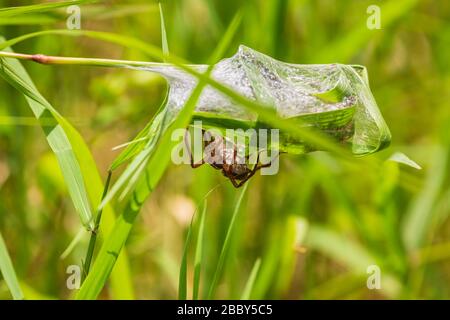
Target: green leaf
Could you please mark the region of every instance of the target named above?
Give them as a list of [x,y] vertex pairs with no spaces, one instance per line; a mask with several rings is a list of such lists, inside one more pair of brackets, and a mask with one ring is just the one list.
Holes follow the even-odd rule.
[[48,142],[57,159],[74,205],[80,217],[81,223],[88,228],[93,228],[92,219],[93,215],[92,212],[80,167],[69,139],[61,123],[66,121],[59,114],[45,99],[39,92],[21,64],[17,60],[1,58],[0,75],[20,92],[24,95],[36,118],[45,125],[42,126]]
[[337,85],[327,91],[315,94],[312,94],[321,100],[326,103],[336,103],[342,101],[344,96],[345,96],[345,91],[338,85],[340,84],[335,84]]
[[56,17],[45,14],[27,14],[29,15],[21,16],[17,16],[1,18],[0,23],[0,25],[38,25],[40,26],[49,24],[57,22],[58,20]]
[[[179,128],[186,128],[189,123],[198,98],[205,84],[203,81],[199,81],[196,87],[175,120],[161,137],[155,150],[151,156],[143,174],[139,177],[132,197],[128,202],[123,214],[117,220],[112,231],[101,248],[90,272],[79,291],[76,297],[78,299],[94,299],[98,296],[110,274],[118,256],[128,237],[136,217],[143,203],[153,190],[167,167],[170,157],[172,147],[175,142],[171,141],[171,135],[174,129]],[[228,46],[221,43],[218,47],[225,49]],[[228,35],[225,39],[228,41],[232,38]],[[231,26],[235,26],[237,24],[232,22]],[[220,54],[216,50],[216,56]],[[207,72],[211,72],[210,68]]]
[[195,216],[195,213],[194,215],[189,226],[186,238],[180,265],[179,279],[178,290],[178,299],[181,300],[186,300],[187,298],[187,276],[188,260],[187,262],[188,256],[188,251],[191,240],[192,234],[193,224],[193,220]]
[[445,180],[448,175],[450,156],[448,148],[438,147],[435,152],[431,154],[432,162],[428,171],[425,183],[422,190],[412,203],[409,208],[402,222],[402,237],[406,248],[410,251],[419,249],[425,242],[427,234],[432,226],[437,213],[435,209],[439,197],[445,187]]
[[15,271],[8,253],[5,243],[0,232],[0,270],[7,285],[12,295],[13,299],[20,300],[24,299],[24,296],[19,284]]
[[421,167],[421,166],[411,159],[408,156],[401,152],[396,152],[390,156],[388,160],[391,161],[403,164],[416,169],[419,170],[423,169]]
[[243,186],[243,187],[239,195],[238,199],[234,208],[233,214],[228,227],[223,245],[220,254],[218,262],[213,277],[208,294],[208,299],[213,299],[217,288],[218,283],[222,275],[226,257],[231,243],[231,239],[235,224],[236,219],[240,209],[242,201],[248,187],[248,183]]
[[251,295],[254,284],[260,268],[261,263],[261,259],[259,257],[255,262],[255,263],[250,274],[241,297],[241,300],[249,300]]
[[[90,203],[96,204],[100,201],[103,190],[103,184],[95,162],[90,151],[79,132],[46,101],[36,88],[26,71],[20,63],[14,59],[5,59],[1,58],[0,74],[21,92],[25,94],[27,102],[47,135],[47,139],[60,164],[62,173],[67,185],[70,194],[76,208],[81,207],[80,217],[92,225],[92,216]],[[130,299],[134,297],[126,252],[123,252],[120,256],[112,277],[112,290],[113,296],[119,299]],[[115,218],[115,213],[109,205],[104,208],[101,226],[101,235],[106,236],[111,232]],[[83,177],[87,178],[85,186]],[[50,131],[52,127],[58,129]],[[0,47],[4,44],[1,40]]]
[[[116,222],[113,230],[106,241],[101,248],[97,258],[90,273],[86,279],[77,295],[77,299],[95,299],[98,295],[103,287],[128,236],[135,218],[138,213],[143,201],[150,193],[161,177],[165,169],[170,158],[171,143],[170,139],[171,135],[166,132],[161,139],[161,141],[152,158],[157,160],[149,162],[146,172],[150,171],[153,179],[149,182],[146,175],[140,177],[137,183],[145,186],[142,196],[134,193],[134,197],[123,213]],[[189,122],[191,114],[199,97],[204,84],[199,83],[173,125],[172,128],[186,127]],[[142,170],[146,168],[141,164],[145,164],[154,148],[154,144],[149,147],[138,154],[131,164],[131,169]],[[131,171],[128,166],[127,173]],[[114,186],[110,194],[114,191]],[[173,129],[168,131],[171,133]]]
[[[161,28],[162,46],[162,49],[164,57],[168,57],[169,55],[169,50],[167,36],[164,19],[163,11],[161,3],[159,3],[159,7]],[[163,60],[166,61],[166,59]]]
[[73,1],[68,1],[54,2],[39,4],[26,6],[10,7],[0,9],[0,18],[5,18],[20,15],[34,13],[40,13],[67,6],[88,3],[92,3],[97,1],[91,0],[71,0]]
[[203,209],[201,213],[199,227],[198,225],[198,230],[196,246],[194,262],[194,267],[193,290],[193,300],[197,300],[199,295],[200,281],[201,268],[203,256],[204,238],[204,230],[206,213],[207,207],[207,202],[205,198],[203,205]]
[[[260,121],[270,126],[292,134],[294,138],[307,142],[312,145],[319,147],[323,150],[331,151],[344,158],[349,160],[353,159],[352,155],[343,147],[332,140],[326,135],[317,130],[304,126],[299,126],[298,121],[290,121],[279,117],[273,109],[257,102],[249,99],[235,92],[230,88],[218,82],[210,77],[195,70],[183,60],[171,55],[167,60],[183,70],[216,89],[229,97],[249,110],[255,112],[259,115]],[[153,46],[133,38],[123,36],[104,32],[77,30],[47,30],[18,37],[7,41],[8,45],[13,45],[27,39],[38,36],[55,34],[59,35],[80,36],[84,35],[90,37],[122,45],[140,50],[155,59],[163,60],[164,56],[161,50]],[[82,65],[104,66],[115,67],[127,67],[151,65],[151,63],[118,61],[108,61],[105,59],[86,59],[80,58],[76,63]],[[66,63],[75,63],[73,57],[71,61]],[[376,150],[383,146],[376,146]]]

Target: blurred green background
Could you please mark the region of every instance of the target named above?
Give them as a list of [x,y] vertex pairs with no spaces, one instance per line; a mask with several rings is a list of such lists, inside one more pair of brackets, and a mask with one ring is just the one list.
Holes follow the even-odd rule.
[[[420,171],[388,160],[376,171],[348,166],[330,153],[318,152],[302,156],[282,155],[279,175],[252,177],[237,218],[216,298],[240,298],[256,258],[262,261],[250,297],[278,299],[392,299],[448,299],[450,295],[450,78],[450,2],[426,0],[370,1],[299,0],[261,1],[180,0],[162,2],[170,52],[194,63],[206,63],[237,10],[243,10],[243,21],[226,56],[231,56],[241,43],[281,60],[296,63],[348,63],[365,65],[368,69],[372,92],[393,135],[391,147],[370,157],[383,161],[396,151],[404,152],[424,168]],[[32,115],[21,94],[0,78],[0,229],[26,296],[30,298],[68,298],[73,294],[66,286],[66,268],[72,264],[81,264],[87,245],[87,233],[67,258],[60,257],[81,227],[57,164],[40,127],[26,120]],[[134,297],[142,299],[177,298],[179,268],[187,231],[193,213],[208,191],[220,184],[208,197],[200,296],[205,295],[212,278],[239,192],[218,171],[206,166],[193,170],[188,165],[171,165],[140,213],[126,245]],[[81,133],[93,153],[102,177],[119,151],[111,151],[113,147],[131,140],[150,120],[163,100],[166,84],[160,76],[146,72],[72,66],[46,66],[24,63],[39,90]],[[81,29],[100,30],[130,36],[160,47],[161,33],[158,3],[150,1],[103,1],[98,4],[81,6]],[[55,36],[43,36],[14,45],[15,52],[70,56],[149,60],[141,52],[92,39]],[[38,30],[65,28],[67,15],[64,8],[53,11],[0,20],[0,34],[7,39]],[[373,4],[381,7],[381,30],[369,30],[366,26],[368,6]],[[381,289],[369,290],[366,284],[369,265],[377,265],[381,271]],[[188,279],[192,279],[194,245],[189,245]],[[0,0],[1,7],[39,3],[11,1]],[[0,298],[10,299],[6,285],[0,279]],[[107,286],[100,298],[117,298]],[[116,200],[116,212],[124,205]]]

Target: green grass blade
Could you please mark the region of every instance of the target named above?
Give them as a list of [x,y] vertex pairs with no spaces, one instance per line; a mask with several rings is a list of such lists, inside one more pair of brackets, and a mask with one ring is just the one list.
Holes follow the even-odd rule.
[[[74,150],[83,172],[89,179],[89,183],[87,183],[87,190],[92,203],[98,204],[101,198],[104,188],[102,180],[91,152],[78,131],[66,121],[63,117],[60,121],[75,148]],[[126,251],[124,249],[119,256],[111,278],[111,293],[113,298],[120,299],[134,299],[134,291],[129,268],[129,264]],[[111,233],[116,218],[116,214],[110,204],[106,205],[103,210],[102,220],[100,226],[100,237],[104,239]]]
[[20,286],[13,266],[6,247],[5,243],[0,232],[0,270],[3,277],[12,295],[13,299],[20,300],[24,299],[24,296]]
[[186,300],[187,298],[187,276],[188,260],[187,262],[188,256],[188,251],[191,240],[192,235],[193,221],[195,215],[194,215],[189,226],[183,250],[183,253],[180,265],[179,279],[178,288],[178,299],[181,300]]
[[396,152],[390,156],[387,160],[387,161],[391,161],[395,162],[400,163],[418,170],[420,170],[422,169],[420,165],[415,162],[415,161],[411,159],[405,154],[401,152]]
[[[72,201],[84,210],[81,214],[86,221],[92,221],[92,216],[90,203],[96,204],[100,201],[103,190],[103,184],[95,162],[91,153],[84,140],[77,130],[48,103],[37,90],[26,71],[18,61],[11,59],[2,59],[3,64],[0,68],[0,75],[9,79],[16,88],[27,94],[26,99],[37,119],[45,124],[42,128],[48,132],[49,124],[57,125],[58,129],[54,131],[49,143],[52,147],[57,147],[56,151],[62,149],[62,153],[54,152],[59,161],[69,161],[61,169],[69,189],[76,189],[71,192]],[[111,289],[114,297],[124,299],[130,299],[134,296],[126,252],[123,252],[119,259],[111,279]],[[101,235],[106,236],[111,232],[115,218],[115,213],[109,205],[104,208],[101,226]],[[89,179],[85,187],[82,173]],[[71,171],[63,170],[68,167]]]
[[[102,289],[129,234],[134,221],[138,213],[143,201],[151,192],[161,177],[167,165],[170,158],[171,146],[170,139],[171,135],[166,133],[161,140],[153,158],[158,160],[150,161],[146,172],[151,172],[151,181],[147,181],[147,176],[141,177],[138,183],[138,194],[134,193],[132,200],[123,213],[116,222],[113,230],[101,248],[90,273],[86,279],[76,297],[78,299],[95,299]],[[180,113],[173,127],[185,127],[189,122],[191,114],[203,88],[204,84],[200,82],[192,94],[185,106]],[[173,131],[169,129],[169,133]]]
[[74,205],[84,226],[89,228],[93,227],[91,206],[89,202],[81,169],[77,160],[71,143],[68,137],[59,121],[62,118],[50,104],[45,99],[39,92],[21,64],[17,60],[1,58],[0,75],[20,92],[24,95],[36,118],[41,121],[45,119],[45,126],[42,126],[48,142],[50,146],[57,158],[68,189]]
[[[164,57],[169,57],[169,48],[168,44],[167,35],[166,31],[164,18],[163,11],[161,3],[159,3],[159,7],[161,28],[162,48],[163,53]],[[166,61],[166,59],[163,60]]]
[[27,25],[37,25],[41,26],[50,24],[54,23],[58,21],[58,17],[52,16],[45,14],[29,14],[25,16],[20,16],[6,17],[1,19],[0,21],[0,25],[16,25],[20,26]]
[[200,223],[198,227],[197,241],[194,262],[194,267],[193,290],[193,300],[197,300],[199,295],[200,281],[201,269],[203,253],[204,241],[204,231],[205,221],[207,206],[207,201],[205,200],[203,204],[203,209],[201,213],[200,219]]
[[226,257],[230,246],[231,240],[232,235],[235,224],[236,219],[240,209],[242,201],[248,187],[248,183],[245,184],[240,193],[234,209],[233,214],[228,227],[223,245],[222,246],[217,266],[215,271],[213,277],[209,290],[207,298],[209,299],[213,299],[217,288],[218,283],[222,275]]
[[87,3],[92,3],[97,1],[89,0],[74,0],[72,1],[68,1],[54,2],[32,5],[27,6],[9,7],[0,9],[0,18],[3,18],[32,13],[40,13],[72,5],[77,5]]
[[155,115],[151,120],[138,134],[127,146],[114,160],[110,167],[110,170],[113,171],[123,164],[128,161],[134,157],[143,150],[148,143],[149,140],[153,138],[153,136],[157,134],[156,129],[155,122],[158,123],[162,120],[158,119],[161,118],[163,114],[164,107],[168,96],[168,90],[166,90],[165,98],[161,106],[158,110]]
[[261,263],[261,259],[259,257],[255,262],[255,263],[250,274],[241,297],[241,300],[249,300],[252,292],[253,286],[256,280],[260,267]]
[[114,266],[125,243],[124,239],[125,235],[128,236],[132,226],[133,222],[137,215],[138,211],[131,205],[127,207],[121,216],[117,219],[111,232],[107,237],[100,250],[89,274],[74,298],[83,300],[86,299],[94,299],[98,296],[105,284]]
[[[172,141],[171,136],[174,129],[181,128],[186,128],[189,123],[198,98],[199,98],[205,83],[200,80],[193,92],[173,123],[162,136],[154,153],[150,159],[147,167],[144,173],[139,179],[132,198],[129,202],[123,214],[117,220],[111,233],[102,246],[90,273],[80,289],[76,297],[78,299],[95,299],[101,291],[113,268],[117,258],[128,237],[135,219],[145,199],[149,196],[153,189],[157,184],[169,162],[172,149],[176,142]],[[222,46],[224,49],[228,46]],[[210,67],[207,72],[211,71]]]
[[438,148],[434,153],[432,159],[432,163],[422,190],[412,203],[402,223],[402,236],[404,244],[409,251],[417,250],[423,245],[428,231],[433,225],[436,213],[435,207],[439,197],[444,190],[445,186],[445,180],[448,175],[450,156],[450,152],[448,148]]
[[[128,181],[128,185],[120,197],[123,197],[132,189],[144,170],[149,159],[152,154],[157,142],[165,127],[163,127],[166,122],[166,109],[164,109],[161,114],[156,116],[154,120],[160,120],[160,122],[153,122],[151,126],[155,125],[154,131],[156,132],[149,141],[148,144],[144,151],[137,155],[136,157],[114,185],[107,197],[103,200],[102,205],[106,204],[123,186]],[[242,17],[242,16],[239,12],[232,21],[229,27],[211,57],[211,64],[206,73],[208,76],[211,71],[214,63],[221,58],[231,42],[233,37],[236,32]],[[185,107],[181,113],[189,114],[189,121],[184,124],[185,115],[180,114],[173,124],[171,128],[185,128],[190,122],[191,116],[195,108],[195,104],[189,109]],[[159,149],[164,150],[165,154],[160,157],[154,154],[154,158],[159,159],[167,159],[168,162],[169,151],[174,147],[176,143],[170,139],[171,135],[166,134],[158,144],[170,146],[171,148]],[[158,161],[156,165],[160,168],[158,172],[162,173],[167,163],[166,161]],[[190,106],[189,101],[185,104]]]
[[[331,140],[331,139],[317,130],[305,127],[299,126],[298,122],[281,119],[273,109],[245,97],[213,79],[208,76],[197,71],[192,68],[183,60],[171,55],[168,61],[211,86],[234,100],[249,110],[258,113],[260,120],[273,127],[292,134],[296,138],[301,139],[324,150],[332,151],[343,158],[349,160],[353,160],[353,156],[345,148]],[[12,45],[27,39],[38,36],[55,34],[59,35],[82,36],[86,36],[136,49],[141,51],[158,60],[163,60],[164,56],[160,49],[133,38],[104,32],[77,30],[48,30],[25,35],[7,41],[8,45]],[[97,62],[93,59],[84,59],[78,64],[89,65],[119,67],[126,67],[125,61],[123,64],[102,60]]]
[[66,258],[72,253],[74,249],[80,242],[85,234],[87,233],[85,228],[81,227],[77,233],[67,247],[63,252],[60,257],[61,259],[65,259]]

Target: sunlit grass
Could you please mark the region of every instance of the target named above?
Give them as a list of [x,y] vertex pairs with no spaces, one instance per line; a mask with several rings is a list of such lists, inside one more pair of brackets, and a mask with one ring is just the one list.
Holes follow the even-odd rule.
[[[99,51],[84,45],[71,56],[102,56],[110,43],[126,48],[111,50],[111,57],[170,62],[199,78],[200,84],[171,128],[163,133],[157,125],[162,116],[148,84],[144,93],[123,92],[121,88],[141,77],[136,71],[111,71],[67,66],[44,67],[2,58],[1,74],[17,91],[1,80],[0,137],[0,226],[5,242],[0,237],[0,264],[4,280],[13,298],[66,297],[75,296],[80,299],[137,297],[194,299],[211,298],[449,298],[450,292],[444,280],[448,272],[449,155],[448,136],[448,109],[443,102],[449,69],[440,62],[446,61],[446,33],[438,31],[447,24],[438,19],[424,31],[414,19],[435,19],[418,1],[404,0],[382,5],[383,29],[375,31],[364,28],[366,3],[336,4],[329,11],[312,2],[266,1],[258,11],[254,1],[242,4],[242,25],[238,28],[237,18],[230,26],[227,11],[234,13],[237,9],[232,3],[214,4],[199,1],[202,19],[198,19],[198,12],[182,3],[164,5],[164,17],[155,11],[153,20],[138,14],[125,21],[126,4],[114,16],[122,23],[113,31],[94,24],[83,30],[48,30],[65,26],[47,21],[51,28],[21,27],[14,30],[0,24],[5,41],[0,44],[2,52],[8,47],[28,53],[45,53],[67,56],[62,44],[89,38]],[[234,50],[240,42],[284,60],[299,63],[356,63],[368,65],[373,92],[393,133],[393,147],[381,154],[359,159],[326,137],[278,118],[261,104],[249,100],[185,64],[187,60],[211,64]],[[172,128],[188,126],[200,89],[207,84],[234,99],[272,125],[307,139],[329,151],[302,157],[282,156],[281,172],[273,177],[255,177],[244,189],[235,190],[224,184],[210,193],[219,178],[210,167],[195,170],[175,168],[169,164]],[[71,263],[85,263],[89,231],[72,243],[63,260],[58,260],[82,224],[92,229],[104,189],[102,178],[110,169],[115,185],[104,202],[97,249],[90,251],[93,265],[80,291],[68,292],[65,286],[64,268]],[[200,206],[190,225],[178,221],[166,206],[180,193]],[[37,170],[42,150],[51,150],[58,161],[65,188],[55,188],[51,179]],[[0,10],[0,17],[36,21],[35,15],[83,1]],[[88,112],[94,103],[119,113],[122,105],[131,113],[104,129],[96,128],[88,118],[99,112]],[[373,291],[366,289],[367,265],[377,264],[383,272],[382,291]],[[97,79],[103,86],[99,95],[73,88],[67,93],[60,89],[68,85],[58,72],[88,88],[91,79]],[[418,172],[399,162],[385,161],[395,151],[403,151],[425,169]],[[126,143],[125,150],[106,159],[106,148]],[[157,252],[164,252],[166,263],[180,268],[166,268],[155,264]],[[86,123],[71,123],[72,115],[79,112],[86,117]],[[108,87],[111,78],[104,77],[106,71],[120,81],[117,87]],[[411,29],[418,34],[416,41],[405,41]],[[132,127],[118,138],[103,131],[119,132]],[[344,23],[334,16],[343,12],[349,17]],[[436,4],[437,12],[449,10],[442,4]],[[76,38],[52,43],[64,35]],[[109,65],[100,59],[90,65]],[[48,247],[48,252],[42,254],[37,247]],[[180,18],[188,14],[193,17],[190,22]],[[414,60],[408,56],[416,51],[420,53]],[[135,102],[143,95],[145,105]],[[35,133],[40,126],[45,134]]]

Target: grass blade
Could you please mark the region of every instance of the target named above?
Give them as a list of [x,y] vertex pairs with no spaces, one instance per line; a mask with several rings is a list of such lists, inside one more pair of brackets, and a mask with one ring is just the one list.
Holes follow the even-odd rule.
[[[166,131],[162,136],[154,152],[144,173],[139,179],[132,198],[128,203],[124,212],[117,220],[111,233],[102,246],[90,273],[80,289],[76,297],[78,299],[94,299],[98,296],[110,274],[118,256],[128,237],[135,219],[144,201],[149,195],[158,182],[165,170],[169,161],[172,148],[175,143],[171,139],[172,131],[178,128],[186,128],[189,123],[197,101],[205,85],[204,81],[200,80],[190,97],[174,122]],[[226,48],[227,46],[219,44],[222,48]],[[227,41],[232,37],[226,37]],[[211,71],[210,67],[207,72]]]
[[40,13],[48,11],[59,8],[66,7],[72,5],[77,5],[87,3],[92,3],[97,1],[91,0],[74,0],[70,1],[53,2],[40,4],[25,6],[12,7],[4,8],[0,9],[0,18],[3,18],[32,13]]
[[[26,71],[18,61],[11,59],[1,59],[3,68],[0,67],[0,75],[9,79],[14,86],[27,95],[26,98],[29,105],[39,122],[44,123],[43,129],[48,131],[49,124],[58,125],[58,130],[53,132],[51,146],[57,147],[57,151],[62,149],[62,155],[56,151],[55,155],[63,161],[67,159],[69,163],[60,167],[69,189],[73,189],[71,195],[73,202],[86,211],[82,211],[83,219],[92,222],[92,214],[86,210],[91,210],[90,203],[97,204],[100,200],[104,187],[94,159],[90,151],[79,132],[47,102],[37,90]],[[129,299],[134,297],[126,252],[123,252],[119,259],[111,280],[111,287],[114,298]],[[100,227],[102,236],[106,236],[111,232],[116,215],[110,205],[104,207],[102,223]],[[85,187],[82,172],[89,180]],[[13,67],[8,75],[6,66]],[[62,169],[69,167],[70,171]],[[0,47],[4,44],[0,40]],[[63,157],[68,154],[73,154],[67,157]]]
[[[171,145],[170,140],[171,135],[166,133],[163,137],[159,146],[156,150],[153,158],[158,160],[150,161],[146,172],[152,172],[151,181],[147,181],[147,175],[139,180],[137,188],[139,192],[133,194],[133,198],[123,213],[116,222],[113,230],[106,241],[101,248],[91,272],[86,279],[76,297],[78,299],[95,299],[102,289],[129,234],[134,221],[144,200],[151,192],[161,177],[167,165],[170,158]],[[194,91],[175,122],[174,126],[179,127],[184,123],[188,124],[190,116],[203,88],[204,84],[200,82]],[[173,131],[169,129],[169,134]]]
[[402,236],[405,246],[410,252],[419,249],[424,243],[427,234],[435,221],[436,212],[435,207],[439,197],[445,187],[445,180],[448,175],[448,169],[450,158],[450,152],[448,148],[443,148],[439,147],[435,152],[432,158],[433,162],[427,176],[426,181],[422,190],[410,207],[402,223]]
[[178,299],[181,300],[186,300],[187,298],[187,258],[189,245],[191,241],[191,237],[192,233],[194,215],[189,226],[183,251],[182,259],[180,265],[179,279],[178,292]]
[[[171,55],[168,61],[190,74],[231,98],[249,110],[258,113],[261,121],[270,125],[275,128],[291,133],[294,137],[302,139],[310,144],[320,147],[324,150],[332,151],[343,158],[349,160],[353,160],[353,156],[343,147],[331,140],[330,138],[319,132],[310,128],[300,126],[295,122],[282,119],[275,113],[273,109],[245,97],[219,82],[206,75],[195,70],[191,67],[183,60]],[[129,37],[103,32],[76,30],[47,30],[18,37],[7,41],[7,45],[13,45],[27,39],[38,36],[55,34],[59,35],[80,36],[86,36],[134,48],[147,54],[151,57],[158,60],[164,60],[164,56],[160,49],[138,40]],[[133,66],[150,66],[152,63],[141,62],[119,61],[104,59],[86,59],[69,58],[65,59],[61,59],[56,63],[67,64],[74,64],[98,66],[120,67]]]
[[408,156],[401,152],[396,152],[390,156],[387,161],[391,161],[395,162],[400,163],[418,170],[420,170],[422,169],[420,165],[418,164],[413,160],[408,157]]
[[92,228],[92,217],[93,217],[84,182],[82,172],[69,139],[62,126],[59,122],[62,118],[58,113],[39,92],[21,64],[17,60],[1,58],[1,62],[0,75],[20,92],[24,95],[36,118],[40,121],[45,121],[45,125],[42,126],[48,142],[50,146],[57,158],[69,192],[75,207],[80,216],[81,221],[85,227]]
[[[164,57],[169,57],[169,49],[168,44],[167,35],[166,31],[164,18],[163,11],[161,3],[159,3],[159,8],[161,24],[161,29],[162,45],[162,49]],[[166,59],[163,60],[166,61]]]
[[261,263],[261,259],[259,257],[255,262],[247,282],[244,289],[243,293],[241,297],[241,300],[249,300],[256,278],[258,274]]
[[240,193],[234,209],[233,214],[228,227],[226,235],[220,254],[217,266],[211,283],[207,298],[209,299],[213,299],[215,294],[218,283],[222,274],[225,261],[231,241],[231,238],[233,231],[236,219],[244,196],[248,187],[248,183],[245,184]]
[[5,243],[0,232],[0,270],[7,285],[12,295],[13,299],[20,300],[24,299],[24,296],[19,284],[15,271],[8,253]]
[[203,204],[203,209],[200,218],[200,223],[198,229],[197,241],[194,262],[194,267],[193,290],[193,300],[197,300],[199,295],[201,269],[203,253],[204,241],[204,231],[205,221],[207,206],[207,201],[205,200]]

